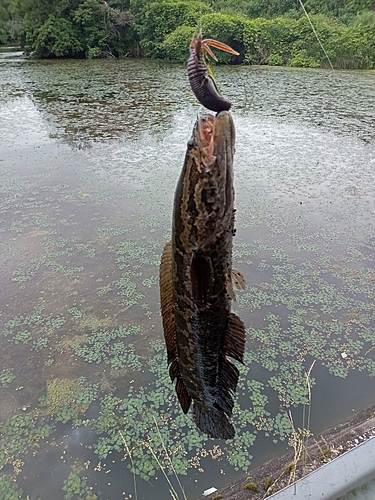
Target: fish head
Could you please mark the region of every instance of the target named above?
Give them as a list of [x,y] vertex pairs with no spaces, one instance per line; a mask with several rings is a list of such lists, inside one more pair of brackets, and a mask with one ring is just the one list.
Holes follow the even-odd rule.
[[235,130],[231,113],[224,111],[216,115],[204,114],[198,117],[194,128],[192,137],[188,145],[188,174],[183,183],[185,187],[183,198],[190,201],[185,205],[187,211],[186,216],[191,221],[195,219],[193,226],[198,230],[197,241],[212,239],[211,235],[217,232],[219,226],[222,230],[229,223],[233,216],[234,191],[233,186],[233,161],[235,137]]
[[235,130],[233,120],[228,111],[221,111],[216,117],[211,114],[205,113],[198,117],[194,129],[192,138],[189,142],[191,148],[195,148],[197,158],[199,167],[209,171],[213,168],[218,155],[220,156],[220,162],[226,156],[230,157],[230,162],[232,162],[234,152],[235,134]]

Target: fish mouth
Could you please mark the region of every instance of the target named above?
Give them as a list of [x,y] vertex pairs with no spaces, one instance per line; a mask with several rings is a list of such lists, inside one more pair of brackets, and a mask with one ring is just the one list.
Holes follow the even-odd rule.
[[222,111],[216,115],[215,120],[214,132],[213,136],[214,148],[214,153],[217,157],[222,154],[224,148],[225,153],[233,157],[234,153],[235,137],[235,130],[233,120],[231,114],[227,111]]
[[209,168],[213,166],[218,158],[220,159],[227,154],[233,157],[234,152],[235,134],[233,119],[228,111],[222,111],[215,116],[207,113],[202,115],[198,118],[194,137],[194,141],[200,153],[200,163],[202,167]]

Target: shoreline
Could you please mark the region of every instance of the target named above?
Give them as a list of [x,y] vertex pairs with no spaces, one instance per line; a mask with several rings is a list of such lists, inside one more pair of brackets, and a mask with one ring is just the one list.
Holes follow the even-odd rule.
[[241,500],[257,500],[268,498],[279,491],[320,468],[334,459],[355,448],[375,436],[375,404],[356,414],[348,420],[317,435],[310,437],[306,453],[302,454],[298,461],[295,460],[295,454],[293,450],[279,457],[274,458],[262,465],[248,471],[247,475],[228,486],[221,488],[206,497],[210,499]]

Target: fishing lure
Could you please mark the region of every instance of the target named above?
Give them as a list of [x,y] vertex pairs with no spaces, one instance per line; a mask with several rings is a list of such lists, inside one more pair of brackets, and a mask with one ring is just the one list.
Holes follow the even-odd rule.
[[240,54],[229,46],[221,42],[211,39],[202,39],[202,31],[200,31],[197,38],[193,37],[190,46],[190,56],[188,62],[188,76],[191,87],[196,97],[201,104],[213,112],[228,111],[231,106],[231,102],[221,95],[213,78],[208,72],[209,68],[206,62],[207,59],[204,53],[208,53],[213,59],[217,61],[217,59],[210,48],[211,46],[235,55]]

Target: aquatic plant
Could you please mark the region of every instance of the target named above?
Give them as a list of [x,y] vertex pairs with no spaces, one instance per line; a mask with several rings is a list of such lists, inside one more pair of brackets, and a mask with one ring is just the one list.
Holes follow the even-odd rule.
[[11,383],[16,377],[13,372],[12,370],[3,370],[0,374],[0,386],[4,387],[4,388],[9,386]]
[[92,492],[92,488],[88,484],[88,477],[81,474],[85,472],[85,468],[76,461],[71,465],[67,479],[65,479],[62,488],[63,493],[64,491],[64,500],[74,500],[75,498],[85,500],[98,500],[99,497],[94,493]]
[[17,486],[11,477],[7,474],[0,474],[0,498],[3,500],[23,500],[25,497],[22,489]]
[[[122,326],[109,331],[101,329],[93,332],[87,337],[83,343],[74,343],[71,347],[75,354],[79,356],[89,363],[100,363],[104,361],[109,364],[114,368],[118,369],[127,366],[131,369],[135,370],[139,370],[141,366],[140,358],[134,353],[134,348],[132,344],[128,344],[124,341],[128,336],[140,334],[140,327],[133,325],[126,328]],[[122,340],[118,342],[115,340]]]
[[55,421],[65,423],[72,421],[74,425],[79,425],[77,418],[80,414],[84,414],[91,404],[97,398],[98,388],[98,384],[88,386],[84,380],[60,379],[56,378],[47,382],[47,395],[39,401],[41,405],[47,407],[48,414],[54,415]]
[[37,351],[41,350],[47,347],[49,342],[49,338],[47,337],[40,337],[33,342],[33,348]]
[[[43,314],[44,306],[38,306],[34,311],[34,312],[27,316],[16,316],[6,322],[4,327],[0,334],[7,339],[7,341],[16,345],[21,344],[27,344],[33,341],[33,348],[38,351],[47,347],[49,342],[49,338],[55,330],[62,328],[66,321],[65,317],[63,315],[51,316],[44,316]],[[47,336],[43,337],[40,333],[43,333]]]
[[50,435],[55,429],[54,424],[42,422],[38,425],[36,419],[30,414],[24,415],[15,415],[2,424],[1,433],[2,439],[0,443],[0,469],[7,464],[12,464],[16,457],[23,456],[23,454],[32,449],[37,449],[39,440],[43,439]]

